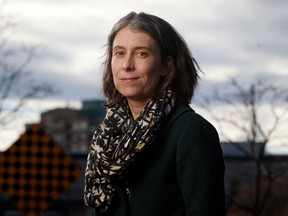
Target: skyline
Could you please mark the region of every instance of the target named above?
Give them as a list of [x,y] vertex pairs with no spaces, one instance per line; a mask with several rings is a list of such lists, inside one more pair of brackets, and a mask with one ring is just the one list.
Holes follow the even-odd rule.
[[231,76],[248,83],[259,78],[265,78],[283,86],[288,76],[287,70],[288,66],[288,28],[288,4],[283,0],[272,1],[264,0],[233,2],[226,0],[211,0],[200,2],[184,0],[180,1],[148,0],[138,3],[132,0],[123,1],[111,0],[101,2],[90,0],[64,0],[60,1],[50,0],[39,1],[33,0],[22,1],[18,0],[8,0],[3,7],[4,14],[8,14],[17,25],[11,34],[11,40],[28,45],[36,45],[40,47],[38,56],[30,63],[26,69],[33,72],[36,80],[50,82],[60,89],[60,94],[41,101],[34,101],[23,111],[25,116],[5,131],[4,136],[0,138],[0,146],[6,145],[20,135],[23,130],[23,124],[39,120],[40,113],[54,107],[64,107],[68,104],[72,107],[80,107],[80,100],[100,98],[101,65],[104,59],[106,39],[114,23],[131,11],[142,11],[156,15],[166,20],[176,28],[186,41],[193,55],[198,62],[203,72],[198,90],[199,94],[209,92],[214,88],[223,86]]

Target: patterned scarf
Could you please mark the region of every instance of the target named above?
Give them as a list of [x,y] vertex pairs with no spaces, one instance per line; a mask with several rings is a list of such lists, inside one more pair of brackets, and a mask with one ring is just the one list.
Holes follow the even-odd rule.
[[160,122],[171,110],[175,103],[176,99],[175,94],[169,89],[163,91],[161,95],[156,99],[149,102],[144,109],[144,110],[137,119],[133,120],[128,108],[127,100],[125,99],[114,107],[108,109],[105,117],[103,121],[99,126],[95,133],[94,133],[87,160],[87,166],[85,172],[84,203],[88,206],[96,208],[101,212],[105,212],[109,207],[112,198],[119,183],[124,181],[129,169],[140,152],[147,148],[149,144],[153,141],[160,126]]

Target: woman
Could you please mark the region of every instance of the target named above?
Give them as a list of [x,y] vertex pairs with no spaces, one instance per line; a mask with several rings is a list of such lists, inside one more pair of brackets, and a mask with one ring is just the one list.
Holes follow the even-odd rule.
[[108,99],[106,116],[94,135],[87,160],[87,167],[85,173],[85,181],[84,198],[85,204],[93,208],[93,215],[126,216],[148,216],[225,215],[225,204],[223,180],[224,170],[223,157],[217,133],[213,126],[202,117],[194,112],[189,105],[198,81],[197,64],[192,57],[186,44],[182,38],[170,24],[158,17],[143,13],[138,14],[131,12],[116,23],[108,38],[107,55],[104,68],[103,85],[104,92]]

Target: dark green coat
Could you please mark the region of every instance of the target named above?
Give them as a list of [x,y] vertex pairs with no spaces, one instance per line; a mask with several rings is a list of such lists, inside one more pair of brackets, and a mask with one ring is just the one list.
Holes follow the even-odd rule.
[[[164,122],[158,136],[147,151],[140,157],[131,173],[129,180],[129,196],[127,193],[127,188],[122,187],[114,197],[110,209],[105,215],[114,216],[202,216],[221,216],[226,215],[225,208],[224,183],[224,165],[222,151],[219,142],[218,134],[213,126],[201,116],[197,114],[187,105],[181,104],[177,104],[176,108],[172,111]],[[102,215],[94,211],[93,214],[98,216]]]

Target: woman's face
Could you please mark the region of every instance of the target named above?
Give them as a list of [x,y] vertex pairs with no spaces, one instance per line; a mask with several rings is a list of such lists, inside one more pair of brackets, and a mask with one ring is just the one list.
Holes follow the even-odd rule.
[[158,45],[154,39],[148,34],[142,31],[133,30],[129,27],[125,27],[118,32],[113,42],[112,49],[112,58],[111,65],[114,83],[117,90],[131,102],[132,101],[136,102],[147,103],[156,91],[158,87],[160,76],[166,75],[167,71],[165,64],[161,61],[160,50]]

